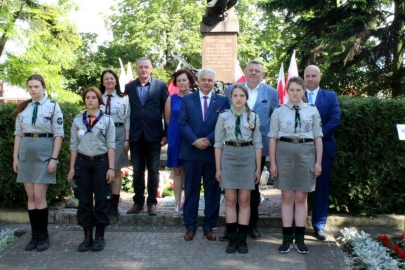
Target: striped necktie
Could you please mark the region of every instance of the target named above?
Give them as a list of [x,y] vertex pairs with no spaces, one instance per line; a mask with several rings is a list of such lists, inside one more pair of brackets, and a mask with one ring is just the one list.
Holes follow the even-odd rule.
[[295,122],[294,133],[297,133],[301,128],[300,114],[299,110],[300,110],[299,106],[294,105],[293,107],[295,110]]

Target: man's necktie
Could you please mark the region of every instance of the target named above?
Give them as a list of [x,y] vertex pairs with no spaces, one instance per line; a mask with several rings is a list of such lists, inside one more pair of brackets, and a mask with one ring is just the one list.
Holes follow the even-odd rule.
[[112,95],[111,94],[107,94],[107,98],[108,96],[106,104],[106,109],[105,113],[109,115],[110,115],[111,111],[111,99]]
[[207,114],[208,108],[208,104],[207,102],[208,96],[207,96],[202,97],[204,98],[204,114],[203,116],[205,121],[205,119]]
[[313,96],[314,94],[311,90],[308,94],[308,101],[310,104],[314,104],[313,100]]
[[239,136],[242,137],[240,127],[240,121],[241,123],[240,117],[240,113],[237,113],[236,115],[237,117],[235,125],[235,135],[237,140]]
[[39,102],[35,102],[34,105],[33,113],[32,118],[32,125],[35,125],[37,119],[38,109],[38,105],[40,104]]
[[294,132],[297,133],[301,128],[300,114],[299,110],[299,106],[295,106],[294,104],[293,108],[295,109],[295,123]]

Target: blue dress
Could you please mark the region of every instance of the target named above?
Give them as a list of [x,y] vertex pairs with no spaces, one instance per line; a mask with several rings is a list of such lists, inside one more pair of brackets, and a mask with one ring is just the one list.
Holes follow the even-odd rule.
[[181,131],[178,124],[178,119],[183,98],[176,94],[170,96],[171,115],[168,127],[167,134],[168,141],[167,160],[167,167],[172,167],[177,168],[182,166],[183,162],[178,156],[180,148],[183,138]]

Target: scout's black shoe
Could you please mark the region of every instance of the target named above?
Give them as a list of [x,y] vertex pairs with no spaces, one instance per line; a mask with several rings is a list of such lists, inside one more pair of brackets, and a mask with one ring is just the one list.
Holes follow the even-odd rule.
[[93,242],[93,246],[91,248],[92,251],[99,251],[103,250],[105,246],[105,242],[104,235],[105,226],[99,225],[97,225],[96,229],[95,238]]
[[230,239],[228,245],[226,249],[226,253],[231,254],[236,252],[238,245],[238,240],[236,239],[232,239],[231,241]]
[[37,251],[44,251],[48,249],[49,247],[49,237],[47,236],[39,236],[37,247]]
[[38,242],[38,237],[36,236],[32,236],[32,237],[29,243],[26,245],[25,250],[27,251],[31,251],[37,248]]
[[292,243],[285,241],[283,241],[282,245],[278,248],[280,249],[278,249],[281,254],[283,254],[287,253],[291,250],[292,246]]
[[78,250],[78,251],[83,252],[87,251],[91,249],[93,244],[92,227],[87,227],[85,228],[84,229],[84,235],[85,237],[82,243],[79,245]]
[[239,238],[238,243],[237,249],[239,253],[244,254],[248,253],[248,249],[247,245],[246,240],[242,240],[240,239]]

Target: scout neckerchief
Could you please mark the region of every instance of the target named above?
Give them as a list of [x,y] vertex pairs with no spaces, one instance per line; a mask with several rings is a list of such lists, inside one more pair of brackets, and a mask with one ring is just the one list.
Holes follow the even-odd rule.
[[295,111],[295,122],[294,133],[297,133],[301,127],[300,113],[299,111],[300,109],[298,105],[294,105],[293,108]]
[[236,115],[237,117],[235,125],[235,135],[237,140],[240,135],[242,138],[240,127],[240,121],[241,123],[240,114],[241,116],[240,112],[237,112]]
[[37,119],[38,109],[38,105],[41,103],[39,102],[35,102],[34,105],[33,113],[32,118],[32,125],[35,125]]
[[87,119],[88,118],[87,114],[87,110],[82,114],[83,116],[83,123],[86,127],[87,128],[87,132],[85,133],[87,133],[91,132],[92,134],[92,126],[93,128],[100,119],[103,115],[103,113],[100,109],[100,112],[98,116],[93,120],[91,126],[89,123]]

